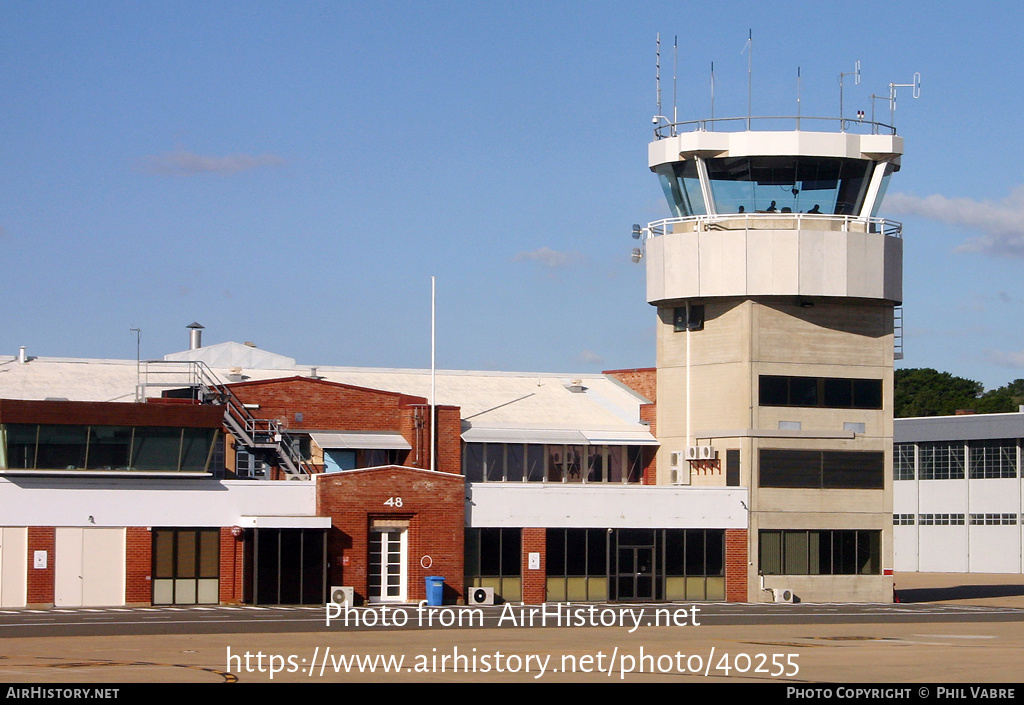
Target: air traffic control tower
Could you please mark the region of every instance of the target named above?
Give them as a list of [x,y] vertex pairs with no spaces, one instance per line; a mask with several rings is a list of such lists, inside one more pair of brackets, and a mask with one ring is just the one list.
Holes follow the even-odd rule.
[[649,149],[649,164],[660,180],[673,216],[637,229],[643,240],[648,302],[657,308],[657,386],[658,484],[748,487],[747,601],[892,601],[892,468],[894,317],[902,298],[901,224],[877,217],[891,175],[899,169],[903,141],[890,126],[847,119],[744,118],[659,125]]

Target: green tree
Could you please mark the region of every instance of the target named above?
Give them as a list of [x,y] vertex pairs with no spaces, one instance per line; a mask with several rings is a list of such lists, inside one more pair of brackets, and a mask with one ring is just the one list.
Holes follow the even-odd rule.
[[951,415],[964,408],[979,413],[998,413],[1015,411],[1019,402],[1014,400],[1019,395],[1024,395],[1024,380],[1017,380],[1003,387],[985,393],[981,383],[928,368],[895,369],[894,392],[894,415],[899,417]]

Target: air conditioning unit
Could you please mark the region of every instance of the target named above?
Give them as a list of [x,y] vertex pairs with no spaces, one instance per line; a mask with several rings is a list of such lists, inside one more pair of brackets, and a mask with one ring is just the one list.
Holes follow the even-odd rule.
[[689,468],[684,467],[684,451],[671,451],[669,457],[670,461],[671,479],[671,483],[675,485],[685,484],[686,485],[690,484],[690,473]]
[[713,460],[716,456],[716,450],[711,446],[688,446],[686,453],[686,460]]
[[479,605],[493,605],[495,600],[494,595],[494,589],[487,587],[474,587],[469,590],[469,604],[474,606]]
[[774,602],[779,603],[793,603],[795,597],[793,591],[788,588],[772,588],[771,590]]
[[349,586],[332,586],[330,594],[331,603],[344,606],[353,606],[354,598],[354,588]]

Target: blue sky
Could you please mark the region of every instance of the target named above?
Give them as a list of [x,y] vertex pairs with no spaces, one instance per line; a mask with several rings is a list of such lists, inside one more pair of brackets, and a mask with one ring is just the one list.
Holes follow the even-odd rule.
[[[312,365],[428,366],[430,275],[437,275],[439,367],[580,372],[653,365],[655,313],[645,301],[643,267],[629,262],[631,224],[668,216],[657,181],[645,164],[655,107],[654,38],[662,33],[663,103],[672,103],[672,37],[679,36],[679,119],[709,116],[709,64],[716,63],[716,116],[747,114],[747,30],[753,30],[754,114],[793,114],[800,66],[803,116],[838,114],[838,75],[862,61],[862,83],[846,78],[845,111],[871,110],[869,96],[923,74],[921,99],[901,91],[895,119],[907,150],[881,213],[905,223],[905,367],[935,367],[994,386],[1024,376],[1024,185],[1020,97],[1024,77],[1015,65],[1022,11],[1009,3],[777,3],[461,2],[74,2],[5,0],[0,6],[0,245],[4,299],[0,353],[52,356],[133,358],[133,327],[141,328],[144,359],[187,348],[187,323],[206,325],[204,342],[245,341]],[[877,101],[878,117],[888,118],[886,101]]]

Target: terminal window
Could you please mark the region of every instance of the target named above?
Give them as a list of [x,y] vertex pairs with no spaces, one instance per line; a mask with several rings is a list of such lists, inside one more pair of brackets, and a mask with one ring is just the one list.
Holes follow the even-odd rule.
[[759,534],[759,572],[765,575],[876,575],[881,573],[881,532],[876,530],[761,530]]

